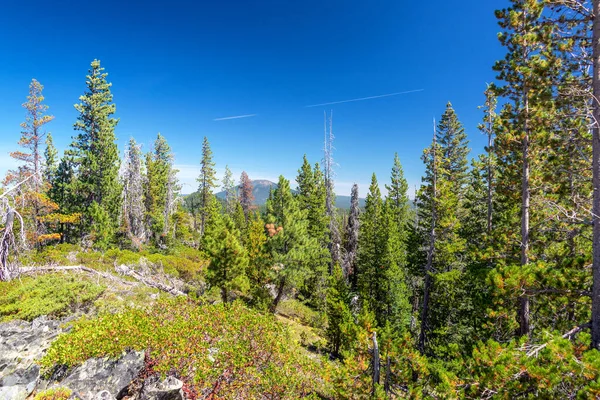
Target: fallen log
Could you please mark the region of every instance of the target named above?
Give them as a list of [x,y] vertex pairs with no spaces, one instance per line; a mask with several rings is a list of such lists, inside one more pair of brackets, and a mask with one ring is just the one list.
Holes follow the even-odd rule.
[[173,287],[166,285],[143,276],[141,274],[125,265],[115,266],[115,270],[120,274],[128,276],[136,280],[138,282],[127,281],[107,272],[103,272],[81,265],[77,265],[73,266],[58,266],[36,267],[23,267],[18,269],[20,274],[29,275],[41,272],[51,272],[68,271],[83,272],[100,276],[108,280],[115,281],[125,285],[135,285],[142,284],[171,294],[177,296],[186,296],[185,293]]

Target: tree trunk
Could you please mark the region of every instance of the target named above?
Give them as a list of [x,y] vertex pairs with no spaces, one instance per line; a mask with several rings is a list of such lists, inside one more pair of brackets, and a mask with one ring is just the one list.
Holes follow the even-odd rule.
[[281,279],[279,285],[277,289],[277,294],[270,307],[270,312],[275,313],[278,305],[283,295],[284,290],[286,281],[285,277]]
[[493,126],[491,113],[489,119],[488,143],[488,147],[487,184],[487,231],[488,237],[491,233],[492,229],[492,213],[493,211],[492,194],[492,146],[493,142],[492,137],[492,126]]
[[10,249],[14,244],[14,240],[13,227],[15,215],[15,210],[9,206],[6,212],[5,223],[4,229],[0,233],[0,281],[7,281],[11,280],[11,271],[8,262],[8,257]]
[[376,336],[376,332],[373,332],[373,369],[372,374],[373,372],[372,378],[373,386],[372,393],[375,397],[376,389],[376,385],[379,384],[380,376],[380,360],[379,349],[377,340]]
[[591,347],[600,350],[600,133],[599,129],[600,117],[600,20],[600,0],[593,0],[593,84],[593,118],[592,139],[593,153],[592,157],[593,179],[593,263],[592,267],[593,273],[592,302],[592,332]]
[[228,298],[227,289],[224,287],[222,287],[221,290],[221,296],[223,304],[228,302]]
[[[524,94],[524,111],[525,115],[524,122],[524,136],[522,146],[522,182],[521,229],[521,265],[523,266],[529,263],[529,229],[530,207],[530,191],[529,184],[530,176],[529,153],[529,144],[530,136],[528,122],[528,91],[525,87]],[[530,331],[530,320],[529,297],[522,295],[519,299],[519,308],[518,312],[519,322],[519,336],[528,335]]]

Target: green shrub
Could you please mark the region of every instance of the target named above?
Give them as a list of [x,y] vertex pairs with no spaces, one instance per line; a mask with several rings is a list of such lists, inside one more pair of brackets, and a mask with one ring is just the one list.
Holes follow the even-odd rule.
[[309,358],[291,338],[288,330],[271,315],[258,313],[245,307],[240,303],[198,306],[188,300],[180,299],[160,300],[155,306],[147,309],[131,308],[120,314],[103,314],[96,319],[78,321],[68,334],[63,334],[54,342],[41,362],[43,373],[48,374],[57,365],[72,367],[91,357],[118,357],[127,349],[148,350],[156,372],[163,374],[175,372],[198,393],[214,390],[213,395],[218,398],[298,398],[322,390],[323,381],[317,377],[317,363]]
[[104,288],[92,282],[80,275],[62,274],[58,275],[44,275],[37,277],[29,277],[9,282],[0,282],[0,321],[6,321],[14,319],[22,319],[30,321],[41,315],[49,315],[59,317],[63,316],[71,310],[84,306],[96,298],[103,292]]
[[288,300],[281,301],[278,307],[278,312],[283,315],[296,320],[306,325],[316,328],[323,328],[325,324],[325,320],[322,314],[296,299],[286,299]]
[[71,389],[65,388],[54,388],[56,389],[51,389],[40,392],[35,396],[34,400],[68,400],[72,393]]

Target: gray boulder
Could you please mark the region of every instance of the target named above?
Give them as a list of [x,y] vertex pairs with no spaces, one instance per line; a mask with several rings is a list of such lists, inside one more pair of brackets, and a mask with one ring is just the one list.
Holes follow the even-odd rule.
[[97,393],[95,397],[94,396],[94,400],[115,400],[115,398],[109,391],[105,390],[102,391]]
[[61,321],[51,320],[44,316],[29,322],[18,320],[0,324],[0,399],[7,400],[24,400],[34,391],[39,379],[39,366],[34,362],[41,358],[52,342],[61,331]]
[[144,386],[142,390],[141,397],[142,400],[184,400],[182,388],[184,383],[177,378],[170,376],[162,380],[149,378],[144,382]]
[[144,367],[144,352],[138,352],[132,351],[125,354],[118,359],[102,358],[95,358],[89,359],[79,366],[70,371],[62,378],[57,382],[53,383],[46,387],[67,387],[71,389],[73,393],[86,400],[103,399],[109,399],[112,397],[98,397],[99,395],[119,398],[121,393],[139,374]]

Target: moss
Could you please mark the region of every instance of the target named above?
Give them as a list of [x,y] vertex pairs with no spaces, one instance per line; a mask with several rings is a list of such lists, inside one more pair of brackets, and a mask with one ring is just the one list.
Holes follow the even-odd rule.
[[0,321],[6,321],[14,319],[22,319],[30,321],[41,315],[49,315],[59,317],[66,315],[69,311],[86,306],[99,296],[103,292],[104,288],[79,275],[61,274],[55,274],[36,277],[29,277],[9,282],[0,282]]

